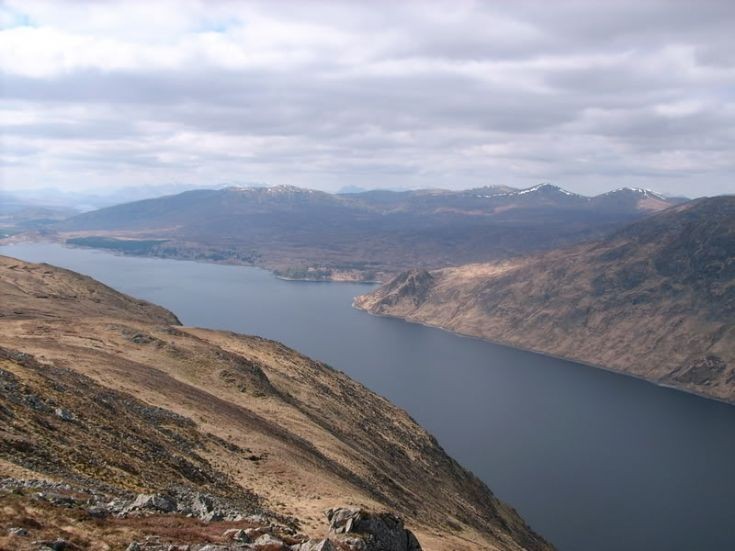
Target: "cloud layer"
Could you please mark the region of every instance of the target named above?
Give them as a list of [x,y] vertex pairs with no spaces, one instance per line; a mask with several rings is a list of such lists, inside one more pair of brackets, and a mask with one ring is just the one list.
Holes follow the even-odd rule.
[[623,186],[640,186],[691,196],[735,192],[735,4],[731,0],[699,2],[621,0],[617,2],[490,2],[329,3],[325,2],[34,2],[9,0],[0,6],[0,64],[2,68],[2,186],[9,188],[58,186],[73,189],[177,182],[199,184],[262,182],[335,189],[342,186],[459,188],[493,184],[524,186],[547,180],[587,194]]

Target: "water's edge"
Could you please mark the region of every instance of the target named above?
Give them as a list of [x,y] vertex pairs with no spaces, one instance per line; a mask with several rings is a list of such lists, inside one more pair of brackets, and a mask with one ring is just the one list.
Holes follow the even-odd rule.
[[629,377],[658,387],[676,391],[695,396],[699,398],[729,405],[735,407],[735,401],[728,400],[711,396],[689,389],[679,387],[607,366],[584,361],[573,357],[552,354],[541,350],[512,344],[501,340],[496,340],[450,329],[441,325],[412,319],[396,315],[371,312],[369,309],[358,306],[355,299],[351,304],[354,309],[379,318],[397,319],[409,323],[443,331],[447,333],[461,337],[489,343],[511,349],[527,352],[554,359],[561,360],[583,366],[601,370],[618,375]]

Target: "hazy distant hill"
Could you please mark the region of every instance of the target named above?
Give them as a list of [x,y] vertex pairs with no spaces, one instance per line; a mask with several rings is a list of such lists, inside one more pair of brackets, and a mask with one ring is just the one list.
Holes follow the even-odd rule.
[[74,244],[139,251],[140,245],[114,242],[109,238],[145,239],[147,254],[258,264],[295,277],[326,278],[375,278],[413,266],[434,267],[511,257],[596,237],[676,202],[643,190],[620,190],[592,198],[571,193],[556,186],[546,184],[523,190],[500,186],[455,192],[443,190],[393,191],[373,191],[338,195],[288,186],[191,191],[175,195],[129,203],[82,214],[56,226]]
[[628,226],[597,242],[509,262],[468,265],[429,272],[418,270],[403,273],[373,293],[357,298],[356,305],[373,313],[395,316],[614,369],[735,403],[735,196],[708,198],[679,206]]
[[58,206],[47,203],[30,201],[12,194],[0,191],[0,238],[8,237],[21,232],[44,229],[50,225],[79,213],[79,210],[68,207]]

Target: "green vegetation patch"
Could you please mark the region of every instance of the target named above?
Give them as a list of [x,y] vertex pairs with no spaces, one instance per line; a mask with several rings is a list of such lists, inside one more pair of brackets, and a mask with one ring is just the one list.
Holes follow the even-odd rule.
[[96,236],[89,237],[80,237],[67,239],[66,243],[71,245],[112,250],[130,254],[134,254],[138,255],[145,254],[153,254],[160,245],[168,240],[158,240],[154,239],[146,240],[121,239]]

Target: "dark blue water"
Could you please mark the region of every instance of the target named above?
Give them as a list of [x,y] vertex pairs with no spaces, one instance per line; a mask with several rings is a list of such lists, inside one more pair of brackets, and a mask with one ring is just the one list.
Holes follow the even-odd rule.
[[127,257],[48,244],[29,244],[0,248],[2,254],[64,266],[92,276],[124,292],[156,302],[174,311],[185,324],[233,330],[274,338],[342,370],[404,408],[435,435],[447,451],[486,481],[499,497],[513,504],[534,528],[564,551],[707,551],[735,549],[735,408],[619,375],[391,319],[377,318],[351,308],[352,298],[372,287],[358,284],[293,282],[278,280],[263,270],[188,262]]

